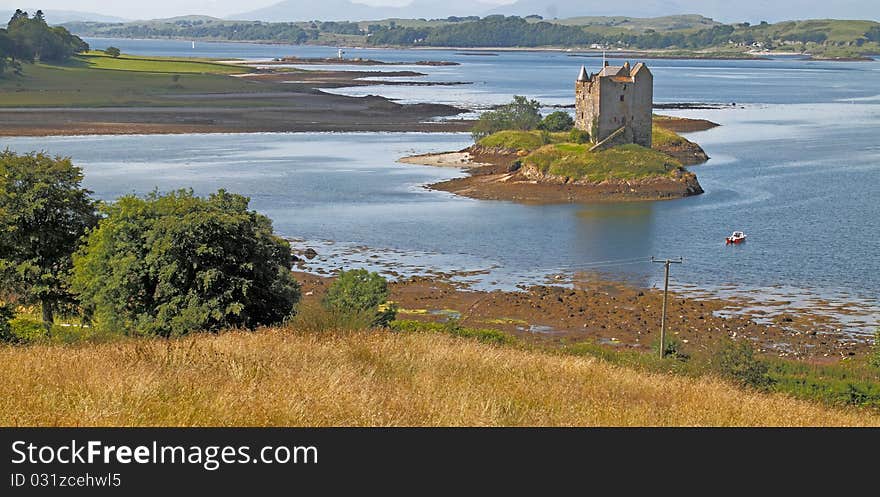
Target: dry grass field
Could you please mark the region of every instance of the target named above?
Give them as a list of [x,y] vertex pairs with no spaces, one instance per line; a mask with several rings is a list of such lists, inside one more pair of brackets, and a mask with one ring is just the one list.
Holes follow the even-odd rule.
[[528,425],[549,426],[713,426],[880,425],[880,416],[869,411],[838,410],[776,394],[759,394],[740,389],[719,380],[639,372],[608,364],[598,359],[530,351],[510,346],[495,346],[442,334],[374,332],[339,334],[296,333],[281,328],[254,333],[234,332],[217,335],[201,334],[176,340],[130,339],[99,344],[45,345],[0,348],[0,361],[4,366],[4,381],[0,383],[0,425],[25,426],[516,426]]

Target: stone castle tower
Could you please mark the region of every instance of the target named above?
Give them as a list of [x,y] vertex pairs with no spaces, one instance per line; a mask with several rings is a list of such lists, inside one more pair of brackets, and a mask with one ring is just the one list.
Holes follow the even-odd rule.
[[606,61],[601,71],[596,74],[588,74],[585,67],[582,67],[575,86],[576,100],[576,110],[575,127],[589,133],[592,143],[600,143],[610,138],[607,143],[619,144],[634,143],[646,147],[651,148],[653,92],[653,75],[643,62],[631,67],[628,61],[622,66],[610,66]]

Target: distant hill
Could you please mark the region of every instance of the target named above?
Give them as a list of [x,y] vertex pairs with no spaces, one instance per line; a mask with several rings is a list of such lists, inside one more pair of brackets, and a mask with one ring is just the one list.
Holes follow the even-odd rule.
[[228,41],[282,42],[296,44],[363,46],[484,47],[560,47],[644,50],[663,50],[663,57],[718,57],[727,58],[750,57],[769,51],[781,51],[829,59],[867,58],[880,52],[880,23],[868,20],[809,20],[751,24],[747,23],[725,24],[697,15],[669,16],[654,18],[608,17],[584,17],[547,21],[533,16],[519,17],[494,15],[481,18],[476,16],[449,18],[440,20],[404,19],[352,22],[322,20],[293,22],[234,21],[202,16],[193,16],[123,23],[73,22],[64,24],[71,32],[81,36],[129,38],[177,38]]
[[620,16],[643,17],[659,17],[699,11],[703,13],[704,9],[696,8],[689,9],[680,5],[680,1],[666,0],[616,0],[611,2],[604,0],[518,0],[513,3],[496,7],[486,12],[490,14],[517,15],[522,16],[537,14],[547,19],[559,19],[586,16]]
[[[49,9],[43,11],[47,23],[54,25],[72,22],[85,22],[89,21],[98,22],[123,22],[128,21],[123,18],[95,13],[67,10],[55,10]],[[12,17],[14,10],[8,10],[2,17],[2,24],[5,28],[6,21]],[[37,11],[28,11],[32,14]]]
[[618,30],[622,29],[635,32],[643,32],[649,29],[656,31],[691,30],[709,28],[723,24],[701,15],[675,15],[668,16],[644,18],[615,16],[597,16],[565,18],[550,21],[558,24],[576,26],[587,26],[596,27],[601,26]]
[[323,0],[319,2],[305,2],[301,0],[284,0],[276,4],[260,9],[227,16],[230,19],[273,21],[308,21],[312,20],[333,21],[356,21],[372,19],[401,18],[408,19],[429,18],[443,18],[454,15],[461,16],[484,14],[492,5],[468,0],[415,0],[410,4],[402,7],[386,6],[372,6],[347,0]]
[[705,16],[725,22],[758,22],[762,20],[773,22],[797,18],[871,19],[880,21],[880,2],[867,0],[775,0],[771,2],[764,0],[739,0],[735,1],[713,0],[617,0],[613,1],[599,0],[518,0],[514,3],[493,8],[486,13],[522,16],[536,14],[549,18],[566,18],[582,16],[612,16],[657,17],[699,12]]

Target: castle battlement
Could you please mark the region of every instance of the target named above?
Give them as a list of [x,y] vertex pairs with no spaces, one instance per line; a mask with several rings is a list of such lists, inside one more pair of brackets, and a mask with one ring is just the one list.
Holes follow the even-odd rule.
[[590,74],[583,65],[575,85],[576,101],[575,127],[589,133],[592,143],[599,143],[618,131],[623,130],[614,139],[615,143],[634,143],[650,148],[651,144],[653,101],[653,75],[643,62],[631,67],[628,61],[622,66],[611,66],[606,62],[598,73]]

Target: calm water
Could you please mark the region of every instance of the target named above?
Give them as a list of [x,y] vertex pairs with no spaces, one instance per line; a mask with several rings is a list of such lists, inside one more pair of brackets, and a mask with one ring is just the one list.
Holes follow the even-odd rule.
[[[430,270],[489,270],[488,274],[469,277],[483,286],[507,287],[544,281],[547,275],[560,275],[564,282],[579,269],[598,270],[651,285],[658,283],[661,267],[647,263],[606,264],[624,259],[682,255],[687,263],[674,267],[674,283],[724,291],[766,288],[809,304],[815,296],[862,301],[868,310],[861,332],[877,323],[880,260],[876,257],[880,227],[880,63],[826,63],[799,61],[649,61],[656,78],[656,101],[738,102],[736,108],[676,113],[710,119],[724,126],[689,136],[704,147],[713,160],[694,169],[707,194],[675,201],[588,205],[525,206],[506,202],[477,201],[426,190],[421,185],[463,174],[457,170],[396,164],[402,155],[459,149],[470,143],[464,134],[264,134],[2,139],[3,145],[21,151],[40,149],[71,156],[85,169],[87,186],[108,201],[123,193],[190,187],[203,194],[222,187],[251,196],[255,208],[271,216],[278,232],[317,248],[321,256],[314,266],[358,265],[410,274]],[[542,53],[501,53],[497,56],[464,56],[452,51],[349,50],[347,55],[389,60],[457,60],[461,67],[419,67],[429,80],[472,81],[476,84],[456,87],[374,87],[334,90],[352,95],[374,93],[412,101],[441,100],[473,108],[508,100],[514,94],[524,94],[554,105],[572,103],[572,80],[580,64],[597,60]],[[285,55],[332,56],[336,48],[196,43],[195,56],[263,58]],[[89,40],[93,47],[111,43],[130,53],[178,55],[191,53],[190,42]],[[722,239],[734,229],[745,230],[750,240],[742,246],[726,247]]]

